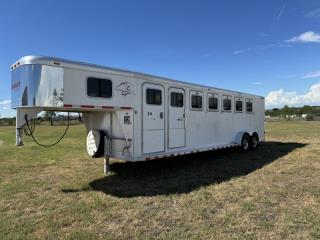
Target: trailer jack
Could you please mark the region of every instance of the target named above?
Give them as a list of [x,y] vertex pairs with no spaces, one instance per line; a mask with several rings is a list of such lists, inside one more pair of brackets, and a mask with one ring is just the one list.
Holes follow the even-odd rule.
[[107,175],[108,175],[110,168],[109,164],[110,154],[110,149],[108,145],[109,144],[111,143],[107,137],[108,136],[104,136],[104,145],[105,143],[104,150],[104,174]]

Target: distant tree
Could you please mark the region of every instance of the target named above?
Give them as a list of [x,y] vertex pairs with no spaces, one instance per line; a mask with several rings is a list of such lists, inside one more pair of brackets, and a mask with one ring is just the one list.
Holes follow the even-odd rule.
[[290,113],[290,109],[286,104],[282,109],[283,114],[285,115],[289,115]]
[[307,114],[311,113],[312,109],[312,107],[307,105],[304,105],[302,108],[303,114]]

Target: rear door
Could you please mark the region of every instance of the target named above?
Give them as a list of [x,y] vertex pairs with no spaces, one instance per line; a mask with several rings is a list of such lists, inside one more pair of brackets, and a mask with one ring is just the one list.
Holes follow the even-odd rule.
[[169,144],[169,148],[175,148],[184,147],[185,145],[185,93],[183,89],[177,88],[170,88],[169,91],[169,103],[168,101],[169,107],[169,132],[168,136],[169,136],[168,142]]
[[165,149],[165,119],[164,112],[165,114],[164,95],[164,89],[162,86],[154,84],[144,84],[143,87],[143,133],[142,143],[143,149],[143,154],[150,153],[163,152]]

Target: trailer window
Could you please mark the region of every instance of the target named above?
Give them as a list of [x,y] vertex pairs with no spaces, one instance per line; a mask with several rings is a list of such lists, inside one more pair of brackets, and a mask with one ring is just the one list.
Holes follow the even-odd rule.
[[238,112],[242,112],[243,110],[243,102],[241,98],[236,98],[235,103],[235,109],[236,107],[235,111]]
[[202,96],[198,95],[192,95],[191,98],[191,108],[196,109],[202,109]]
[[208,109],[211,110],[218,110],[218,95],[214,94],[209,94],[208,101]]
[[223,110],[226,111],[231,111],[232,109],[232,104],[231,97],[229,96],[223,96]]
[[171,106],[174,107],[183,107],[184,105],[183,94],[181,93],[175,92],[171,92]]
[[253,104],[251,99],[246,99],[246,112],[248,113],[252,113],[253,111]]
[[154,105],[161,105],[162,103],[162,91],[158,89],[146,89],[146,100],[147,104]]
[[90,77],[88,78],[87,79],[87,92],[88,96],[95,97],[111,98],[112,96],[112,81],[107,79],[95,78]]

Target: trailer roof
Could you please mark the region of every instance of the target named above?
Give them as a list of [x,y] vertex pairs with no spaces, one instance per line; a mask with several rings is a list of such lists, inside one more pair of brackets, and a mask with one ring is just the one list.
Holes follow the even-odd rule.
[[262,98],[264,100],[264,97],[258,95],[219,88],[198,84],[162,77],[157,76],[133,71],[103,66],[101,65],[93,64],[77,61],[70,60],[59,58],[54,57],[44,56],[29,55],[21,58],[15,63],[11,67],[11,71],[18,67],[22,65],[33,64],[37,64],[57,66],[82,69],[96,71],[106,71],[111,72],[117,74],[123,74],[137,77],[148,78],[154,78],[169,81],[176,83],[191,85],[196,87],[205,88],[212,90],[218,90],[236,93],[239,94],[244,94]]

